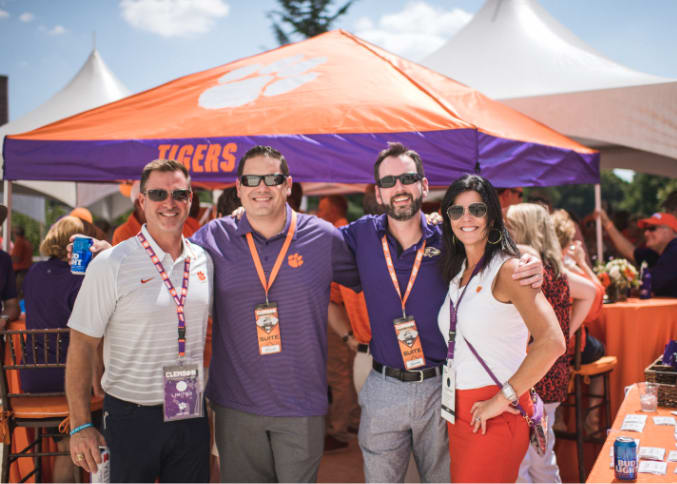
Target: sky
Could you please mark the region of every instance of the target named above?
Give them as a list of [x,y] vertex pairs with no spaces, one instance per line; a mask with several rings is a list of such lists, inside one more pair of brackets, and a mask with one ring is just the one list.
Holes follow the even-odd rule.
[[[132,93],[146,90],[181,76],[204,70],[277,47],[267,13],[279,7],[274,0],[0,0],[0,74],[9,76],[9,120],[14,120],[38,107],[67,84],[85,62],[95,43],[106,65]],[[677,27],[677,0],[541,0],[541,5],[554,17],[592,47],[609,58],[636,70],[677,79]],[[471,19],[485,0],[357,0],[350,9],[335,25],[407,58],[418,61],[439,48]],[[342,5],[344,0],[335,0],[334,5]]]

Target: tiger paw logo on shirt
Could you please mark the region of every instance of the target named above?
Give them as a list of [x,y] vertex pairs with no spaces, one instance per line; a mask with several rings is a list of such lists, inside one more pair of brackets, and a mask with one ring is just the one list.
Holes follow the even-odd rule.
[[300,254],[296,253],[295,253],[288,256],[288,262],[289,266],[293,268],[297,268],[303,265],[303,258]]

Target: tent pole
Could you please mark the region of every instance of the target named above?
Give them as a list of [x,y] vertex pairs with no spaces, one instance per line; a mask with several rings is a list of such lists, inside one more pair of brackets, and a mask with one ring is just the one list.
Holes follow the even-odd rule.
[[[603,256],[602,233],[601,217],[596,217],[596,234],[597,256],[598,263],[603,263]],[[596,184],[594,188],[595,198],[595,211],[598,212],[601,210],[601,184]]]
[[2,248],[5,252],[10,253],[9,249],[11,238],[11,234],[12,194],[12,184],[9,180],[5,180],[3,190],[3,203],[7,208],[7,216],[2,226],[3,230]]

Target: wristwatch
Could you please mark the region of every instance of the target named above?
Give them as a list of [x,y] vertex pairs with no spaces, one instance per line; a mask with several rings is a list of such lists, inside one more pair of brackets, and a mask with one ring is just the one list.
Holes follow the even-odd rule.
[[501,392],[505,398],[514,404],[518,401],[518,397],[514,389],[510,383],[506,382],[501,389]]
[[353,336],[353,332],[354,331],[350,330],[343,336],[342,337],[342,341],[345,343],[347,343],[348,339]]

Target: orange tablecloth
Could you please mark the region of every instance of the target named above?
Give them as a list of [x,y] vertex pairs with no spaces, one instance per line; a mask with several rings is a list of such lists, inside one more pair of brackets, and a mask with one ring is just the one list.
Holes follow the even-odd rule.
[[677,299],[667,298],[655,298],[644,300],[630,298],[628,301],[604,305],[600,319],[588,326],[590,333],[606,344],[606,354],[618,356],[618,366],[610,375],[610,391],[612,419],[623,400],[623,392],[625,387],[635,382],[644,381],[644,369],[663,352],[667,342],[672,339],[677,339]]
[[[653,416],[674,416],[669,412],[676,409],[659,407],[657,412],[645,413],[648,417],[643,432],[641,433],[620,430],[624,417],[628,414],[641,414],[638,387],[634,384],[621,406],[605,443],[590,473],[586,482],[623,482],[614,480],[614,472],[610,465],[611,460],[610,453],[616,438],[622,436],[640,439],[640,446],[659,447],[666,449],[665,460],[666,462],[669,451],[676,450],[674,433],[675,427],[671,426],[658,426],[653,423]],[[674,473],[677,468],[677,462],[668,462],[666,475],[656,475],[639,472],[637,482],[677,482],[677,474]]]

